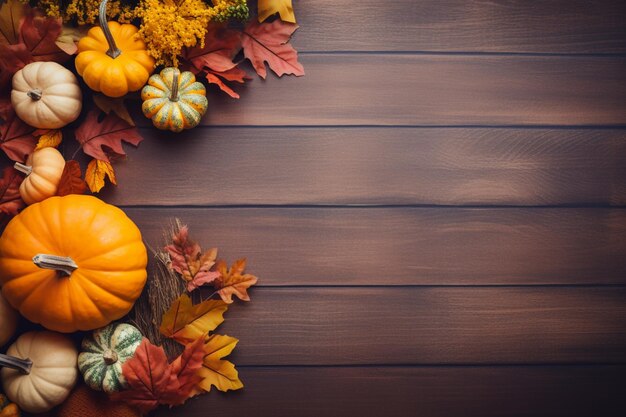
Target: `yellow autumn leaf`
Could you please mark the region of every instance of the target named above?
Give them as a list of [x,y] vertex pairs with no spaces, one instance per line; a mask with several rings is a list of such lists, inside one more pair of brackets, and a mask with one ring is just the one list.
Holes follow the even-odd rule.
[[227,304],[220,300],[207,300],[194,306],[191,299],[187,294],[182,294],[178,299],[173,302],[168,311],[164,314],[159,331],[165,336],[173,339],[182,344],[190,343],[214,330],[224,321],[223,315],[227,310]]
[[38,142],[34,150],[38,150],[47,147],[57,147],[62,141],[62,134],[61,130],[57,129],[51,129],[39,137]]
[[202,368],[196,374],[203,378],[201,382],[198,383],[198,387],[205,391],[209,392],[214,385],[220,391],[236,390],[243,388],[243,384],[233,363],[221,359],[230,354],[238,342],[238,339],[229,336],[214,334],[209,337],[205,345],[205,355]]
[[276,13],[279,13],[281,21],[296,23],[296,20],[292,4],[292,0],[258,0],[258,18],[259,22],[263,22],[270,16]]
[[108,177],[111,183],[117,185],[115,174],[112,165],[108,162],[95,159],[92,159],[88,165],[85,175],[85,179],[91,191],[95,193],[99,192],[103,187],[105,183],[105,178]]

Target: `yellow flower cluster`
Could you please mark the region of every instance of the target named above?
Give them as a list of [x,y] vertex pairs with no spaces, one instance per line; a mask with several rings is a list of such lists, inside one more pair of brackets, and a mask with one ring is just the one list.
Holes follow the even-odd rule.
[[178,66],[178,58],[181,54],[184,47],[194,47],[199,43],[203,47],[208,24],[211,20],[224,21],[226,17],[237,17],[242,11],[243,3],[247,16],[247,6],[245,0],[213,0],[214,7],[209,6],[202,0],[141,0],[134,12],[135,16],[142,20],[139,33],[146,44],[149,52],[155,59],[158,64]]
[[[47,16],[58,17],[62,17],[64,22],[73,21],[80,25],[88,24],[92,25],[97,23],[100,0],[71,0],[67,1],[57,0],[39,0],[37,5]],[[114,19],[120,22],[128,22],[133,16],[130,5],[122,4],[120,0],[109,0],[107,7],[107,15],[108,19]]]

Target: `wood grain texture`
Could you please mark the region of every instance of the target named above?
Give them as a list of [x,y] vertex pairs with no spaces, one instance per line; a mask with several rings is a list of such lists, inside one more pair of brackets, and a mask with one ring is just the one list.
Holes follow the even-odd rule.
[[252,303],[235,305],[227,312],[225,322],[217,331],[241,339],[232,362],[241,365],[290,365],[435,364],[622,363],[626,361],[626,287],[544,288],[506,288],[484,287],[446,288],[419,287],[405,288],[312,288],[257,288],[252,290]]
[[293,41],[299,51],[448,51],[542,53],[626,53],[626,26],[622,17],[626,14],[626,4],[622,1],[551,0],[538,3],[525,0],[482,0],[478,1],[456,0],[397,0],[389,3],[373,0],[355,0],[351,1],[321,0],[313,2],[305,0],[294,0],[294,7],[300,28]]
[[243,391],[220,394],[212,391],[207,398],[191,400],[183,407],[169,413],[163,408],[156,416],[175,415],[194,417],[207,416],[207,409],[213,415],[248,415],[256,417],[344,417],[351,416],[374,417],[400,417],[415,416],[444,417],[448,416],[489,417],[527,416],[532,415],[574,417],[596,415],[622,417],[626,412],[626,387],[624,383],[625,367],[569,367],[552,366],[548,367],[399,367],[385,368],[377,367],[355,368],[240,368],[240,374],[246,386]]
[[475,56],[471,55],[454,56],[401,54],[320,54],[302,56],[306,77],[269,77],[265,81],[257,79],[240,88],[242,99],[233,100],[218,92],[215,86],[210,86],[209,109],[201,124],[208,125],[466,125],[626,125],[626,57]]
[[109,188],[101,195],[111,203],[129,205],[365,204],[509,205],[626,205],[626,129],[555,129],[379,128],[206,128],[183,133],[174,141],[170,134],[142,128],[145,140],[138,149],[129,149],[129,160],[116,163],[116,173],[121,186],[116,189]]
[[250,271],[261,277],[262,285],[345,285],[556,284],[626,284],[626,210],[616,209],[486,209],[422,208],[332,208],[146,209],[134,208],[125,210],[138,224],[147,243],[153,247],[160,247],[162,230],[176,216],[190,226],[191,233],[205,248],[218,246],[222,257],[231,261],[244,256],[248,258]]

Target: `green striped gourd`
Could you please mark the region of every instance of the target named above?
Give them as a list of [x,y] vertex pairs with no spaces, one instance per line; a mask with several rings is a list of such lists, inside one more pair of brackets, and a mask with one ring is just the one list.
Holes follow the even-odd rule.
[[169,67],[163,69],[159,74],[155,74],[150,77],[147,85],[142,88],[141,96],[143,101],[142,110],[145,116],[151,119],[156,128],[177,132],[197,126],[208,107],[205,86],[201,83],[196,81],[194,74],[187,71],[181,73],[177,68]]
[[127,386],[125,379],[122,373],[122,364],[133,356],[143,337],[140,331],[131,325],[123,323],[114,323],[94,331],[82,341],[81,353],[78,358],[78,366],[87,385],[93,389],[110,393],[122,390]]

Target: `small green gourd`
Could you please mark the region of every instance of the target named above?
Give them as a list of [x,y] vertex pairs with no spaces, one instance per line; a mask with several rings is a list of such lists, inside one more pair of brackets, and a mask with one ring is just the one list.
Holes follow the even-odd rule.
[[78,357],[78,366],[87,385],[94,390],[110,393],[122,390],[128,386],[122,372],[122,366],[125,361],[132,358],[143,337],[140,331],[132,325],[121,323],[114,323],[94,331],[82,341],[81,352]]

